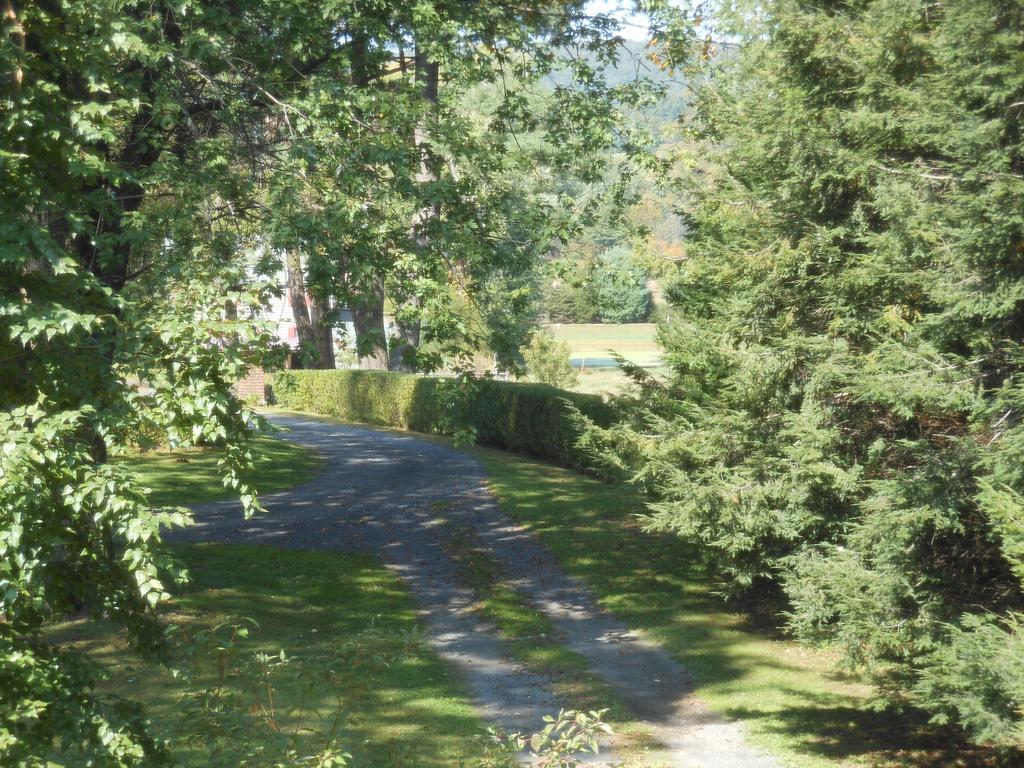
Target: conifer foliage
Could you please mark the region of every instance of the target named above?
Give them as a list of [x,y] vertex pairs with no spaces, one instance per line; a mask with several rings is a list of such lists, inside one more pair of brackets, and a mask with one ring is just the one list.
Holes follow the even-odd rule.
[[603,457],[656,491],[649,523],[702,543],[734,592],[784,589],[790,626],[801,639],[836,642],[850,663],[871,673],[885,698],[925,707],[939,724],[957,724],[981,743],[1018,744],[1024,741],[1024,347],[1024,7],[1016,0],[935,3],[912,0],[816,1],[774,0],[733,10],[729,40],[742,42],[737,53],[712,61],[697,97],[696,129],[705,157],[691,192],[689,255],[669,291],[674,321],[660,332],[674,376],[662,384],[637,371],[644,391],[642,416],[629,427],[591,436],[592,444],[615,445]]

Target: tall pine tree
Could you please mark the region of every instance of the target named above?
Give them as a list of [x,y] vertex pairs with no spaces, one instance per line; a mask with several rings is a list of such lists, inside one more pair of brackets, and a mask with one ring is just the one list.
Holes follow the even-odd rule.
[[933,712],[935,723],[958,723],[978,742],[1010,744],[1024,742],[1024,462],[1024,353],[1024,7],[1016,0],[935,3],[916,0],[772,0],[729,10],[740,52],[714,61],[699,93],[696,126],[704,157],[691,192],[689,253],[668,293],[674,321],[660,332],[674,376],[664,385],[645,379],[642,417],[631,427],[615,429],[611,459],[656,491],[649,522],[703,544],[734,591],[785,590],[791,628],[803,639],[836,641],[851,664],[870,671],[888,700],[911,702]]

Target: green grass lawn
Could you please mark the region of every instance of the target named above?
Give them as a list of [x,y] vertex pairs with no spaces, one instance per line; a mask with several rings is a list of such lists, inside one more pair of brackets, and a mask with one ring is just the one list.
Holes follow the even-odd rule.
[[[175,596],[166,616],[182,641],[172,646],[172,663],[185,668],[199,632],[210,632],[230,650],[213,653],[197,666],[194,688],[171,674],[168,667],[134,654],[117,628],[103,622],[76,620],[51,628],[50,639],[86,651],[104,673],[100,691],[142,702],[158,734],[170,740],[174,755],[188,768],[237,763],[230,750],[249,744],[277,745],[283,737],[295,733],[299,749],[313,750],[321,740],[311,732],[329,730],[337,711],[350,713],[340,720],[339,743],[362,766],[448,768],[474,752],[474,738],[483,728],[459,682],[422,640],[413,603],[396,576],[371,557],[237,545],[207,544],[171,548],[187,567],[192,581]],[[182,464],[180,455],[149,454],[131,459],[135,471],[154,489],[152,498],[159,503],[189,504],[226,495],[216,474],[216,452],[195,451]],[[254,445],[263,491],[278,490],[307,478],[319,467],[310,451],[276,440],[259,438]],[[197,744],[186,739],[193,690],[212,687],[233,699],[247,726],[225,731],[222,739]],[[274,663],[271,696],[261,677],[253,672],[259,652],[279,661],[283,649],[287,664]],[[242,618],[254,621],[247,637],[232,637],[235,625],[249,626]]]
[[695,693],[718,712],[744,721],[753,741],[769,749],[793,766],[890,765],[978,766],[978,756],[956,751],[958,746],[939,743],[916,719],[866,710],[871,690],[858,679],[839,673],[831,655],[786,641],[752,625],[743,614],[731,612],[714,594],[715,582],[701,564],[699,553],[676,537],[644,533],[637,518],[643,506],[631,488],[605,484],[566,470],[499,451],[473,447],[472,453],[482,460],[505,513],[542,537],[566,569],[598,594],[601,604],[634,628],[641,629],[664,646],[693,672],[699,683]]
[[[126,462],[143,484],[152,490],[148,497],[154,505],[179,505],[212,501],[232,497],[233,490],[224,486],[218,466],[219,452],[209,449],[175,450],[158,449],[142,454],[134,454],[127,457]],[[288,488],[312,478],[321,468],[321,460],[315,452],[284,440],[258,436],[252,443],[254,466],[248,477],[259,493],[268,493]]]
[[[572,389],[577,392],[592,394],[617,394],[633,382],[617,367],[611,368],[586,368],[580,371],[578,384]],[[669,369],[665,366],[647,367],[648,372],[663,378],[667,375]]]
[[[609,367],[607,363],[611,351],[617,352],[630,361],[651,369],[657,373],[665,370],[661,364],[663,353],[655,338],[657,325],[652,323],[614,324],[591,323],[587,324],[553,324],[547,327],[556,338],[569,346],[571,356],[577,365],[582,364],[577,391],[598,394],[614,393],[629,384],[629,379],[616,367]],[[588,359],[597,365],[587,364]]]
[[588,323],[586,324],[552,324],[546,327],[556,338],[569,346],[573,357],[606,357],[609,349],[615,350],[630,359],[641,359],[652,356],[660,357],[661,350],[656,341],[655,336],[657,325],[652,323],[610,324]]
[[[226,622],[218,637],[226,642],[243,616],[255,621],[247,638],[236,638],[226,665],[225,694],[234,697],[242,713],[254,713],[254,724],[218,744],[193,744],[182,738],[190,688],[162,665],[135,656],[115,629],[101,622],[76,621],[56,627],[50,637],[86,651],[106,674],[101,690],[142,702],[158,734],[171,740],[174,755],[186,766],[197,768],[224,762],[218,751],[239,747],[241,741],[274,743],[275,735],[327,728],[339,708],[352,713],[338,731],[340,745],[358,759],[358,765],[388,767],[407,764],[435,768],[450,767],[466,756],[482,727],[459,684],[419,637],[414,606],[396,577],[373,558],[318,552],[279,550],[270,547],[211,544],[173,548],[191,572],[191,584],[174,599],[168,620],[180,627],[183,638]],[[246,674],[260,651],[274,657],[283,649],[288,662],[273,675],[273,697],[268,697],[259,677]],[[218,685],[216,654],[199,670],[198,687]],[[297,740],[300,747],[311,749],[321,740],[308,733]],[[179,650],[175,662],[184,663],[184,653]],[[272,698],[273,712],[263,716]]]

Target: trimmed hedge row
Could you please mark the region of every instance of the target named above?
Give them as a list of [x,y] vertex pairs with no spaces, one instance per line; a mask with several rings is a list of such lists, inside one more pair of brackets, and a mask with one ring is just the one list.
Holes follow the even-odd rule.
[[302,370],[279,373],[274,377],[272,388],[275,402],[286,408],[335,417],[342,420],[399,428],[428,433],[453,434],[457,429],[470,428],[480,444],[531,454],[559,464],[581,467],[584,457],[576,447],[578,428],[572,416],[574,407],[600,426],[608,426],[613,422],[614,410],[598,396],[569,392],[543,384],[517,383],[477,380],[466,383],[457,380],[381,371],[345,370]]

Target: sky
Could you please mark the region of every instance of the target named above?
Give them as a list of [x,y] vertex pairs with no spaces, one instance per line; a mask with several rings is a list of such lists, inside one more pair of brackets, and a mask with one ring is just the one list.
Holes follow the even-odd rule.
[[646,16],[632,12],[632,3],[627,0],[590,0],[587,9],[590,14],[602,13],[611,15],[625,23],[620,33],[625,39],[641,41],[646,40],[648,35]]

